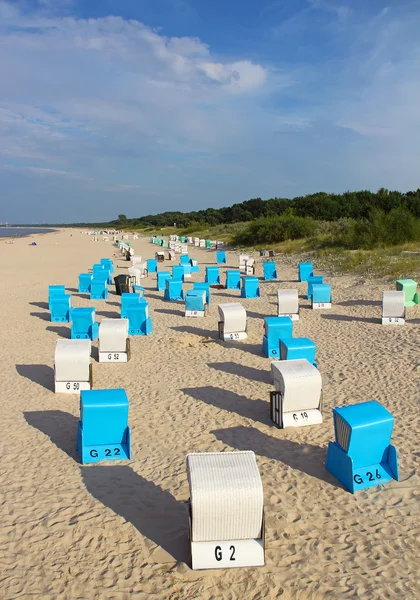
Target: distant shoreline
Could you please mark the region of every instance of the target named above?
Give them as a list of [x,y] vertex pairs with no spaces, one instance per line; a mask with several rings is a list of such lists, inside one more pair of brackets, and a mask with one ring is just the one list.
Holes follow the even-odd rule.
[[55,232],[59,230],[52,228],[28,227],[20,227],[0,226],[0,238],[22,238],[27,237],[31,235],[40,235]]

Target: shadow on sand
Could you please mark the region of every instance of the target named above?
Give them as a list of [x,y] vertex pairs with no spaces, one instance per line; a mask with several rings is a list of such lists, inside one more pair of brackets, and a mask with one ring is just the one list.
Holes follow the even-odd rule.
[[37,429],[50,438],[51,442],[76,461],[80,463],[80,458],[76,449],[78,419],[72,414],[59,410],[47,410],[45,411],[35,411],[23,413],[25,419],[29,425]]
[[253,450],[257,455],[266,457],[273,460],[280,461],[291,468],[302,472],[326,482],[336,487],[341,487],[338,481],[326,470],[324,465],[326,456],[326,449],[310,444],[300,444],[293,441],[270,436],[252,427],[237,426],[231,428],[215,430],[211,431],[216,438],[233,448],[240,450]]
[[216,407],[262,423],[265,425],[271,425],[272,423],[269,418],[270,406],[268,401],[258,400],[253,400],[222,388],[211,386],[204,386],[206,387],[186,388],[180,390],[185,394],[205,403]]
[[26,378],[50,391],[54,391],[54,369],[47,365],[35,364],[17,364],[16,369],[19,375]]
[[189,562],[188,529],[188,521],[189,515],[187,503],[177,501],[173,495],[135,472],[129,465],[95,465],[91,467],[81,467],[81,472],[87,491],[104,505],[133,525],[141,534],[159,546],[175,560],[164,558],[155,562]]

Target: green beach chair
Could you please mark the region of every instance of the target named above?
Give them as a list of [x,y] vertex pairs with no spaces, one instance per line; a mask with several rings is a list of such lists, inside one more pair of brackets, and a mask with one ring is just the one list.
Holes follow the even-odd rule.
[[419,300],[417,290],[417,284],[414,280],[410,279],[406,279],[402,280],[396,280],[396,291],[403,291],[405,299],[404,304],[406,306],[413,306],[419,303]]

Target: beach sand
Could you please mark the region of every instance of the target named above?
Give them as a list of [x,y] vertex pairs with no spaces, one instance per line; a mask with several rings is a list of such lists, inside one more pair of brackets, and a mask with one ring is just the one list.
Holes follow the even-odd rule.
[[[294,334],[315,340],[324,393],[324,424],[305,428],[278,430],[269,422],[270,360],[262,355],[263,317],[276,314],[276,290],[280,287],[297,288],[303,297],[307,284],[297,284],[297,265],[278,258],[279,283],[261,282],[262,298],[241,300],[248,312],[248,341],[229,344],[217,341],[218,302],[239,301],[239,291],[213,290],[209,317],[198,319],[184,317],[184,304],[163,302],[163,293],[155,291],[155,278],[144,279],[154,329],[150,337],[132,337],[132,360],[126,364],[99,364],[93,359],[94,388],[125,388],[130,402],[129,422],[132,433],[132,461],[81,466],[75,446],[80,397],[52,393],[54,350],[57,339],[69,337],[69,325],[49,322],[48,284],[64,284],[73,294],[73,306],[96,306],[98,319],[119,316],[119,298],[111,291],[108,301],[92,301],[77,292],[78,274],[87,270],[102,257],[112,257],[118,274],[129,266],[110,242],[96,242],[73,229],[35,237],[38,246],[30,247],[31,238],[19,239],[12,245],[0,240],[1,281],[0,294],[1,433],[0,437],[1,501],[0,599],[206,600],[223,598],[227,600],[357,598],[374,600],[419,598],[419,460],[420,306],[409,309],[405,327],[381,327],[381,292],[394,284],[348,276],[328,278],[333,288],[333,307],[327,311],[309,311],[309,301],[301,299],[301,320],[294,325]],[[188,452],[234,450],[254,450],[263,481],[266,519],[266,567],[193,572],[188,565],[188,486],[184,459]],[[325,469],[326,448],[333,435],[332,407],[371,399],[379,400],[395,417],[393,441],[399,452],[401,481],[350,494]],[[213,264],[215,253],[191,247],[190,255],[200,261],[201,272],[191,280],[204,280],[205,264]],[[137,254],[151,258],[156,250],[146,239],[130,240]],[[228,266],[237,268],[237,253],[228,252]],[[262,264],[257,257],[257,275],[262,276]]]

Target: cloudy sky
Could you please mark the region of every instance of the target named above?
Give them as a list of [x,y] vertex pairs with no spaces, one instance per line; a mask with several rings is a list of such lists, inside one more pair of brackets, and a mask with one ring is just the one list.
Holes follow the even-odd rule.
[[64,222],[114,219],[121,211],[132,217],[169,210],[190,210],[227,205],[254,197],[289,197],[319,191],[341,192],[346,190],[386,188],[404,190],[420,188],[420,0],[118,0],[0,0],[0,222]]

